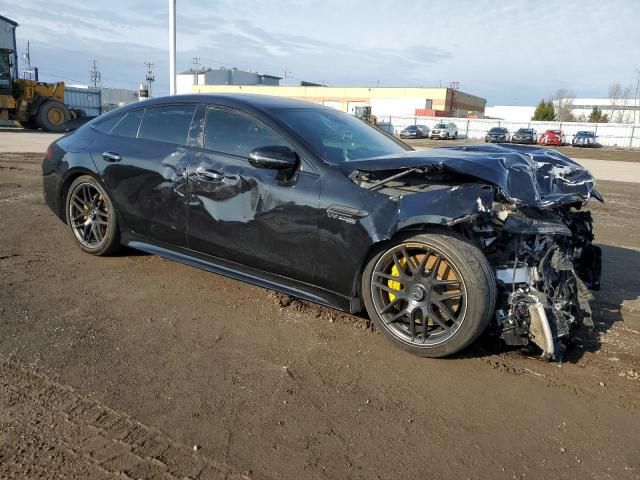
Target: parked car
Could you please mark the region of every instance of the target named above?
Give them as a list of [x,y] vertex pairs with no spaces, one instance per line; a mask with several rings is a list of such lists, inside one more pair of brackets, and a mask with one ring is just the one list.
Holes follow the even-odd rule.
[[565,144],[565,134],[560,130],[549,129],[551,130],[547,130],[541,135],[538,143],[541,145],[546,145],[561,146]]
[[456,139],[458,134],[458,130],[455,123],[437,123],[431,131],[430,136],[431,139]]
[[[585,289],[599,286],[600,250],[592,244],[592,218],[579,208],[591,198],[601,199],[592,177],[583,167],[559,153],[550,158],[543,149],[531,147],[526,156],[508,146],[465,146],[417,151],[367,123],[335,109],[297,100],[259,95],[186,95],[162,97],[132,104],[104,114],[49,145],[42,163],[44,194],[47,205],[67,225],[72,239],[82,251],[96,256],[112,254],[122,245],[353,313],[365,310],[382,333],[398,346],[418,355],[440,358],[462,350],[491,325],[491,332],[511,345],[537,344],[548,359],[561,356],[561,345],[579,325],[591,320]],[[89,268],[99,270],[101,264],[96,259]],[[561,183],[547,180],[561,174]]]
[[429,127],[422,125],[411,125],[403,129],[400,133],[400,138],[406,139],[411,138],[427,138],[429,134]]
[[485,142],[498,143],[510,143],[510,134],[507,128],[501,127],[494,127],[489,130],[485,136]]
[[574,136],[572,140],[572,147],[597,147],[598,145],[596,136],[594,132],[586,131],[578,131]]
[[516,131],[511,138],[511,143],[522,144],[536,144],[537,140],[537,133],[535,129],[529,128],[521,128]]

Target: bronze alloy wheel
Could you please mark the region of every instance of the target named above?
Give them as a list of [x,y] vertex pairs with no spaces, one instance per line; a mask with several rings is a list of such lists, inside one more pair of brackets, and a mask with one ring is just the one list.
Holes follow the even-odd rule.
[[379,259],[373,270],[371,286],[371,295],[376,311],[385,324],[389,332],[405,343],[420,345],[436,345],[446,341],[456,333],[464,321],[465,316],[467,293],[463,278],[450,259],[442,252],[433,247],[418,243],[404,243],[389,250]]
[[81,245],[89,249],[99,249],[107,237],[109,222],[109,214],[107,204],[100,191],[91,183],[87,182],[76,184],[70,194],[70,200],[68,203],[68,217],[70,226],[76,238]]

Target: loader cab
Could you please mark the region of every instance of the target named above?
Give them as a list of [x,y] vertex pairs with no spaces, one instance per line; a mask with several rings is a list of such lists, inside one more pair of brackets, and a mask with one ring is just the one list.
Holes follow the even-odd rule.
[[0,51],[0,95],[12,95],[13,63],[13,50],[1,48]]

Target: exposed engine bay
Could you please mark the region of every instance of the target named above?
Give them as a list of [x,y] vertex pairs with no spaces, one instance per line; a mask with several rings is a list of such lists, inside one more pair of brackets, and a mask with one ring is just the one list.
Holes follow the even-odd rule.
[[593,327],[589,302],[592,290],[600,289],[601,249],[594,245],[592,217],[584,208],[591,197],[603,201],[595,186],[595,181],[587,171],[560,153],[534,147],[473,146],[438,150],[452,152],[448,158],[422,158],[422,162],[405,161],[404,169],[365,171],[366,165],[360,165],[349,177],[361,187],[384,194],[400,204],[399,223],[404,219],[402,211],[418,209],[417,203],[427,212],[438,212],[438,216],[428,217],[463,235],[483,251],[494,270],[498,292],[491,332],[509,345],[538,345],[545,359],[562,361],[566,346],[573,340],[579,326]]

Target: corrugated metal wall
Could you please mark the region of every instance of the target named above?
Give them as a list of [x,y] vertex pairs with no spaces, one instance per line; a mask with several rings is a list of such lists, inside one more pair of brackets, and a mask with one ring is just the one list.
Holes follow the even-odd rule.
[[69,87],[65,87],[65,104],[69,107],[84,110],[88,116],[99,116],[102,112],[102,106],[101,93],[99,89]]

